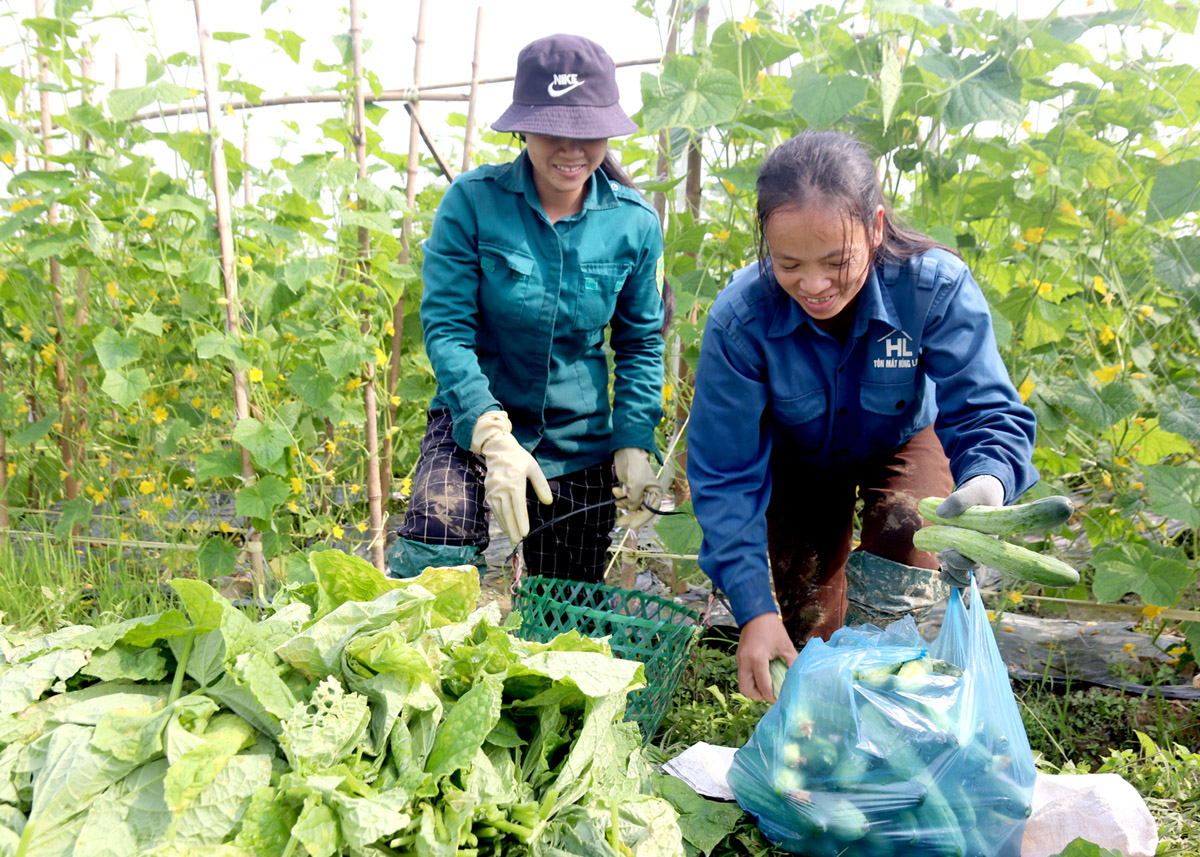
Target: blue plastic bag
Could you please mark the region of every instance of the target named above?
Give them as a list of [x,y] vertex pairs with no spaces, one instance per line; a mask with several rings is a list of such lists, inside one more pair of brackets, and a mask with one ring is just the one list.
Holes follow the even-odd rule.
[[969,611],[958,597],[951,597],[939,637],[927,648],[910,616],[883,629],[870,625],[839,629],[827,643],[811,639],[789,669],[777,702],[763,717],[747,744],[737,751],[727,779],[738,802],[771,841],[790,852],[818,857],[1018,857],[1032,798],[1035,770],[1024,726],[977,588],[972,582]]

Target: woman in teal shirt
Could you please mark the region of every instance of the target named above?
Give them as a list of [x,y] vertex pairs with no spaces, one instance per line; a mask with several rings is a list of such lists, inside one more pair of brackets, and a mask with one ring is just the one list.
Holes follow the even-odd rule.
[[[532,573],[596,581],[602,578],[618,505],[632,513],[662,497],[654,477],[655,429],[662,416],[664,306],[661,229],[658,218],[608,152],[607,138],[637,130],[619,105],[614,63],[602,47],[582,37],[555,35],[531,43],[519,53],[513,103],[492,128],[521,134],[527,147],[512,164],[482,166],[459,177],[445,193],[424,248],[422,318],[426,350],[437,380],[406,518],[388,559],[391,573],[409,577],[432,565],[483,564],[482,551],[488,543],[485,503],[513,544],[524,540],[524,555]],[[651,513],[643,512],[621,523],[636,525]],[[614,368],[610,391],[609,350]]]

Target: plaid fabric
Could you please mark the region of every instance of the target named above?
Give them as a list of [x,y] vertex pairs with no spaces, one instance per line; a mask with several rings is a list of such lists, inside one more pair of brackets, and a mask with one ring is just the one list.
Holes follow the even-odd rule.
[[[617,511],[612,499],[616,480],[611,460],[550,480],[554,503],[544,506],[530,490],[527,495],[531,535],[522,542],[522,552],[529,574],[598,582],[603,579]],[[452,421],[448,409],[430,409],[407,512],[398,532],[399,538],[431,544],[489,546],[488,515],[482,482],[486,471],[482,457],[459,447],[452,437]],[[539,526],[557,518],[563,518],[536,532]],[[600,507],[578,511],[599,503]]]

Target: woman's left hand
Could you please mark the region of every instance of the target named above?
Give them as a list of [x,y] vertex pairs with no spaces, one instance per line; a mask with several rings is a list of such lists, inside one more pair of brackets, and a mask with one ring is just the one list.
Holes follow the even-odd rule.
[[[1004,488],[1000,480],[990,475],[982,474],[969,479],[938,506],[936,512],[940,517],[952,518],[975,506],[1002,506],[1004,501]],[[943,580],[952,586],[963,588],[969,587],[973,571],[979,564],[953,549],[945,549],[938,554]]]
[[618,518],[617,524],[632,529],[638,529],[652,519],[655,513],[643,507],[643,503],[654,508],[659,508],[664,491],[657,481],[649,452],[639,448],[621,448],[614,453],[614,466],[619,485],[612,490],[618,506],[627,513]]

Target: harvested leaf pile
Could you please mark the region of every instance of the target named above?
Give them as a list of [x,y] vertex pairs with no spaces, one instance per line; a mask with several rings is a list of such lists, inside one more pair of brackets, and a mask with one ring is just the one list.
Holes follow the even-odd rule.
[[363,561],[329,550],[310,556],[314,580],[287,588],[263,621],[253,622],[201,581],[172,581],[182,608],[100,627],[74,626],[34,638],[0,633],[0,854],[27,857],[168,857],[330,857],[336,855],[467,857],[572,854],[653,857],[685,853],[675,812],[669,803],[650,794],[637,725],[622,720],[628,690],[644,680],[641,664],[613,658],[605,643],[572,634],[543,645],[514,638],[494,603],[477,608],[478,577],[455,569],[431,569],[412,581],[387,580]]

